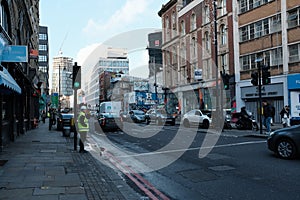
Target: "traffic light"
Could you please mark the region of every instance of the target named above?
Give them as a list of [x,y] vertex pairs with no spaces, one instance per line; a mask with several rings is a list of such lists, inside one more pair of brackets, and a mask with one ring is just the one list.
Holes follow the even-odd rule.
[[258,84],[258,80],[259,76],[258,78],[258,72],[252,72],[251,77],[252,78],[251,81],[252,85],[257,86]]
[[262,67],[262,85],[270,84],[271,83],[271,79],[270,77],[271,75],[269,70],[270,68],[270,67],[265,65],[263,66]]
[[230,78],[229,74],[225,73],[221,73],[222,78],[224,87],[224,90],[229,90],[229,82]]
[[75,64],[73,66],[72,82],[73,89],[80,89],[81,87],[81,66],[78,66],[76,61]]

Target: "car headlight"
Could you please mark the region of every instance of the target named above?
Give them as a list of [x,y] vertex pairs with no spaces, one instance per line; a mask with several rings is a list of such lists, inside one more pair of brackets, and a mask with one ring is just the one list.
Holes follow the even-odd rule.
[[271,136],[275,134],[275,132],[273,131],[271,132],[270,132],[269,136]]

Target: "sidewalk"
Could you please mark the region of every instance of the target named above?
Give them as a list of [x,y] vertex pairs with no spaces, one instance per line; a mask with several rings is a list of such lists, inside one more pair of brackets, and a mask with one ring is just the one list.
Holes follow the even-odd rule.
[[73,138],[68,138],[62,137],[62,133],[55,130],[48,131],[48,120],[44,125],[41,121],[38,128],[31,130],[20,136],[0,153],[0,199],[11,200],[17,200],[21,199],[32,200],[42,199],[47,200],[96,200],[103,199],[107,200],[116,199],[120,200],[125,199],[140,199],[140,196],[128,186],[120,176],[112,169],[102,164],[98,161],[89,153],[79,153],[73,150]]
[[[265,134],[266,130],[264,126],[262,131],[263,133],[264,134],[260,134],[260,130],[256,131],[252,130],[239,130],[235,128],[229,129],[224,129],[224,132],[223,130],[222,135],[230,136],[235,137],[256,137],[267,138],[268,136],[269,135]],[[271,128],[272,131],[277,130],[283,128],[282,124],[274,124]]]

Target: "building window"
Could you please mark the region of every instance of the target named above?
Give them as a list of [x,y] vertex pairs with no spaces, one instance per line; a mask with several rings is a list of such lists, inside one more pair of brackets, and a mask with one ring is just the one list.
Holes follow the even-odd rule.
[[248,70],[257,68],[256,65],[256,59],[259,58],[263,58],[263,61],[264,65],[273,66],[280,64],[282,64],[282,52],[281,48],[277,48],[279,49],[275,49],[268,51],[262,52],[254,54],[243,56],[240,59],[241,70]]
[[47,56],[43,55],[39,55],[39,57],[38,61],[41,62],[47,62]]
[[192,32],[194,29],[195,31],[197,27],[196,24],[196,15],[194,12],[191,16],[191,28]]
[[224,71],[228,70],[228,69],[227,65],[228,67],[227,62],[227,56],[229,55],[225,54],[221,54],[223,55],[220,55],[220,59],[221,63],[220,63],[222,68]]
[[[241,27],[240,30],[240,40],[241,42],[246,41],[248,40],[249,36],[248,30],[248,26],[243,26],[245,27]],[[254,31],[253,32],[254,34]]]
[[203,78],[204,80],[208,80],[211,79],[212,75],[210,61],[210,59],[206,59],[204,60],[203,61]]
[[191,42],[191,50],[190,48],[191,55],[191,59],[193,60],[197,58],[197,47],[196,38],[194,37],[192,37]]
[[227,13],[226,4],[226,0],[220,0],[219,4],[220,6],[220,15],[222,16],[226,14]]
[[205,31],[204,38],[204,49],[207,51],[211,50],[210,49],[210,42],[208,30],[206,33]]
[[221,25],[220,30],[220,35],[221,39],[220,37],[221,45],[223,45],[227,44],[227,29],[225,25]]
[[278,48],[271,51],[271,66],[281,65],[283,64],[282,55],[282,48]]
[[177,55],[176,46],[173,46],[172,51],[172,62],[173,64],[177,63]]
[[[240,41],[242,42],[257,38],[267,35],[270,33],[270,23],[271,25],[273,24],[272,20],[274,19],[272,18],[267,18],[248,25],[240,28]],[[281,26],[279,25],[275,24],[278,26]],[[276,26],[275,28],[277,28]]]
[[186,48],[184,43],[181,44],[180,54],[181,62],[180,61],[181,66],[186,64]]
[[8,18],[9,14],[8,6],[7,6],[5,1],[2,1],[0,10],[0,23],[2,27],[7,33],[8,34],[10,34],[10,27],[9,16]]
[[281,16],[280,14],[272,17],[271,16],[270,23],[270,33],[278,32],[281,31]]
[[175,30],[176,28],[176,15],[175,11],[173,11],[172,16],[172,29]]
[[296,44],[289,46],[289,62],[291,62],[289,63],[296,62],[300,61],[300,48],[299,46],[300,44]]
[[185,23],[183,19],[181,22],[181,34],[182,36],[185,35]]
[[250,69],[249,56],[243,56],[243,58],[242,56],[240,60],[241,70],[245,71],[243,70],[249,70]]
[[256,8],[262,5],[266,4],[271,1],[274,1],[272,0],[240,0],[239,2],[238,0],[239,8],[239,12],[242,13],[243,13]]
[[168,15],[165,20],[167,21],[165,21],[166,29],[166,40],[168,41],[170,38],[170,23]]
[[39,40],[47,40],[47,34],[40,33],[39,36]]
[[47,51],[47,45],[39,45],[39,50],[42,51]]
[[290,11],[288,14],[288,20],[287,18],[288,24],[288,28],[290,28],[298,26],[300,23],[299,14],[300,10],[299,12],[300,9],[298,7],[298,9]]
[[203,18],[203,22],[204,24],[209,23],[210,19],[210,17],[209,6],[207,5],[205,6],[204,7]]

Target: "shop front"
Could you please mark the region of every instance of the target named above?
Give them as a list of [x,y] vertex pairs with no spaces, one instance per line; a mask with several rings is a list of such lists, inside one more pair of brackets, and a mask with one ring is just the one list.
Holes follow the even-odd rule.
[[300,124],[300,74],[290,74],[292,75],[288,75],[287,80],[288,78],[288,89],[289,93],[290,111],[290,115],[291,113],[290,119],[291,125],[293,125]]
[[[281,123],[280,115],[278,114],[284,105],[284,94],[283,83],[274,83],[276,84],[263,85],[261,89],[262,89],[262,100],[266,100],[272,105],[275,107],[275,111],[274,122],[277,123]],[[259,119],[259,111],[260,106],[259,97],[258,86],[248,86],[246,87],[241,87],[241,97],[245,104],[247,110],[251,112],[257,118],[255,119]]]

